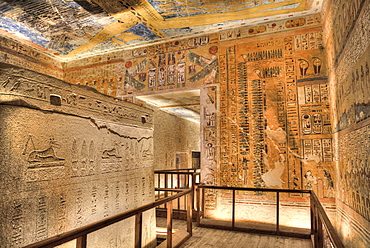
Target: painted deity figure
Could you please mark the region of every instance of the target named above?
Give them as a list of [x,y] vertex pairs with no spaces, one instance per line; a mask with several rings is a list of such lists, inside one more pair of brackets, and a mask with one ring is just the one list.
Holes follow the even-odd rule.
[[334,195],[334,182],[332,178],[330,173],[326,170],[323,170],[325,181],[326,181],[327,193],[326,197],[333,197]]
[[305,186],[307,190],[311,190],[313,189],[313,185],[316,185],[317,184],[317,180],[315,176],[313,176],[311,170],[308,170],[304,176],[305,180]]

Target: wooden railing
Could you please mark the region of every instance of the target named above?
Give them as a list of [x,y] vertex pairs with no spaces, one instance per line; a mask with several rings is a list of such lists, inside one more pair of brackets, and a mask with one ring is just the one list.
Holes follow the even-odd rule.
[[[312,241],[315,248],[328,247],[340,248],[344,248],[344,246],[336,231],[330,221],[323,207],[315,193],[311,190],[310,199],[311,223],[311,229]],[[324,230],[327,233],[324,236]]]
[[[323,207],[314,192],[310,190],[300,190],[278,189],[254,188],[228,187],[204,185],[198,185],[198,187],[202,200],[199,217],[204,217],[205,203],[205,189],[222,190],[226,190],[231,191],[232,198],[231,202],[232,206],[231,227],[226,227],[228,229],[241,231],[244,229],[235,226],[236,220],[235,215],[236,191],[248,191],[257,192],[260,194],[264,192],[272,192],[276,194],[276,224],[274,234],[279,235],[284,235],[280,229],[280,214],[279,210],[280,200],[280,193],[309,194],[310,198],[310,209],[311,231],[312,242],[315,248],[331,247],[336,248],[345,248],[337,233],[330,221]],[[324,239],[324,230],[325,230],[328,238]],[[225,226],[221,227],[225,230]],[[265,230],[258,230],[263,232]],[[206,227],[208,225],[202,225]]]
[[[117,215],[105,219],[91,224],[47,239],[27,246],[24,248],[49,247],[53,247],[76,239],[76,248],[83,248],[87,247],[87,235],[91,233],[135,215],[135,248],[142,248],[142,213],[146,211],[163,205],[166,212],[167,224],[167,237],[165,246],[161,245],[161,247],[173,247],[172,229],[173,207],[173,202],[177,203],[177,209],[181,208],[186,211],[187,229],[187,235],[182,237],[183,239],[176,243],[180,244],[192,235],[192,220],[193,210],[198,213],[197,218],[198,222],[204,217],[205,205],[205,190],[226,190],[231,193],[232,216],[231,217],[231,227],[221,227],[224,229],[243,231],[241,227],[236,227],[236,191],[250,191],[255,192],[260,195],[268,192],[276,194],[276,224],[274,234],[279,235],[286,235],[280,229],[280,195],[284,193],[293,194],[309,194],[309,200],[311,227],[310,233],[313,244],[315,248],[331,247],[338,248],[344,248],[344,247],[319,200],[313,191],[309,190],[272,189],[258,188],[227,187],[206,185],[198,185],[196,178],[198,171],[186,172],[177,170],[175,171],[157,171],[156,173],[165,175],[164,184],[166,187],[177,185],[175,188],[155,188],[164,195],[158,194],[159,198],[156,201]],[[178,182],[172,184],[171,177],[176,175],[181,180],[181,175],[187,175],[184,177],[184,183]],[[182,204],[179,199],[186,196],[186,199]],[[161,186],[161,179],[158,179],[158,186]],[[253,230],[259,232],[264,230]]]
[[192,189],[179,189],[175,195],[169,196],[154,202],[147,204],[126,212],[113,216],[91,224],[78,228],[62,234],[57,235],[36,243],[25,246],[24,248],[43,248],[54,247],[76,239],[76,248],[85,248],[88,246],[87,241],[87,235],[91,233],[113,224],[126,219],[135,215],[135,248],[142,248],[142,213],[146,211],[154,208],[160,205],[166,204],[167,214],[167,243],[166,247],[173,247],[172,240],[172,202],[181,197],[187,197],[187,229],[188,235],[184,237],[184,239],[178,242],[183,242],[192,235],[192,213],[191,209]]
[[[163,197],[167,197],[172,194],[178,189],[191,189],[193,190],[191,202],[192,211],[195,218],[197,218],[198,209],[200,208],[200,200],[194,196],[199,196],[199,194],[196,194],[197,186],[200,181],[200,174],[199,169],[170,169],[168,170],[156,170],[154,173],[155,177],[155,181],[156,199],[160,199]],[[185,213],[186,209],[185,208],[186,204],[180,201],[182,200],[178,198],[174,205],[174,210],[176,213],[176,217],[181,218],[185,216],[180,213]],[[157,207],[158,216],[161,216],[161,213],[165,213],[166,209],[166,205],[162,205]]]

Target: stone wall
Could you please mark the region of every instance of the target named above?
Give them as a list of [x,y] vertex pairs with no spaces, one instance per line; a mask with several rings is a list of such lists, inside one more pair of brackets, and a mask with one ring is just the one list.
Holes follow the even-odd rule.
[[[51,77],[8,64],[0,63],[0,133],[1,137],[0,150],[0,202],[1,216],[0,239],[1,247],[20,247],[77,228],[154,201],[153,166],[153,112],[149,109],[108,97],[85,87],[71,85]],[[88,247],[132,247],[134,240],[134,220],[131,218],[88,236]],[[143,244],[155,244],[155,218],[154,211],[147,211],[143,217]]]
[[[137,49],[73,61],[66,65],[66,80],[72,83],[90,86],[101,92],[121,98],[130,98],[151,92],[156,93],[167,90],[201,88],[201,132],[202,170],[203,180],[208,183],[235,186],[262,187],[275,187],[299,189],[313,189],[322,197],[333,197],[334,181],[332,158],[331,125],[329,104],[326,57],[323,48],[321,22],[320,15],[309,15],[304,17],[265,23],[258,26],[248,26],[197,37],[169,42]],[[87,79],[79,75],[88,75]]]
[[368,247],[370,243],[370,193],[369,188],[370,164],[370,80],[369,72],[370,58],[370,18],[370,0],[357,0],[353,1],[327,1],[325,14],[324,31],[325,35],[324,42],[326,47],[328,62],[331,66],[329,81],[331,88],[335,157],[336,178],[337,188],[336,194],[337,212],[337,228],[347,247]]
[[[64,64],[63,62],[42,53],[44,49],[34,44],[28,44],[28,41],[23,40],[24,43],[7,37],[0,36],[0,62],[6,63],[34,71],[54,77],[63,80],[64,76],[64,69],[63,71]],[[35,49],[35,45],[38,49],[40,50]]]
[[[154,163],[155,169],[191,168],[191,151],[200,151],[200,128],[199,124],[167,113],[156,108],[155,107],[154,112]],[[179,165],[176,162],[176,153],[180,153],[184,156],[183,160],[186,165]]]

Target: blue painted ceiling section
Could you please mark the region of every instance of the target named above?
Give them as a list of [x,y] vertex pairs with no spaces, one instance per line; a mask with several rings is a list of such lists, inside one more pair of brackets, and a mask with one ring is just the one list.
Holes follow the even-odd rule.
[[217,0],[213,1],[207,0],[192,1],[184,0],[147,0],[163,17],[167,19],[179,17],[186,17],[205,14],[216,14],[232,12],[243,10],[254,7],[272,3],[273,2],[284,2],[284,0],[223,0]]
[[41,0],[25,0],[21,1],[13,0],[4,0],[0,2],[0,26],[3,30],[47,49],[54,50],[55,53],[66,54],[83,43],[88,42],[90,38],[106,26],[111,24],[116,21],[106,13],[97,5],[92,5],[87,2],[83,1]]
[[[232,20],[218,16],[225,14],[261,7],[258,11],[261,12],[275,10],[292,10],[309,0],[200,0],[196,1],[184,0],[81,0],[77,1],[71,0],[0,0],[0,33],[26,42],[37,47],[41,47],[48,53],[52,55],[65,55],[73,58],[98,54],[119,49],[131,48],[136,45],[144,45],[169,38],[194,35],[206,31],[204,30],[215,31],[220,27],[227,28],[245,21],[237,18]],[[210,23],[202,22],[209,17],[213,20]],[[197,17],[200,19],[186,19]],[[166,26],[171,22],[171,26]]]

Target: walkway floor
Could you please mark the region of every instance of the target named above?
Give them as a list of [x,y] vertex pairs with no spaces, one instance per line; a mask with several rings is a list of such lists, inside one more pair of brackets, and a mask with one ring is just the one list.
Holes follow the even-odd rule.
[[[199,227],[193,222],[193,234],[180,248],[253,248],[312,248],[312,244],[310,240],[306,239],[286,237],[279,236],[250,233],[231,231],[214,229]],[[186,230],[186,221],[178,220],[173,220],[173,229]],[[166,227],[166,218],[157,218],[157,227]]]

